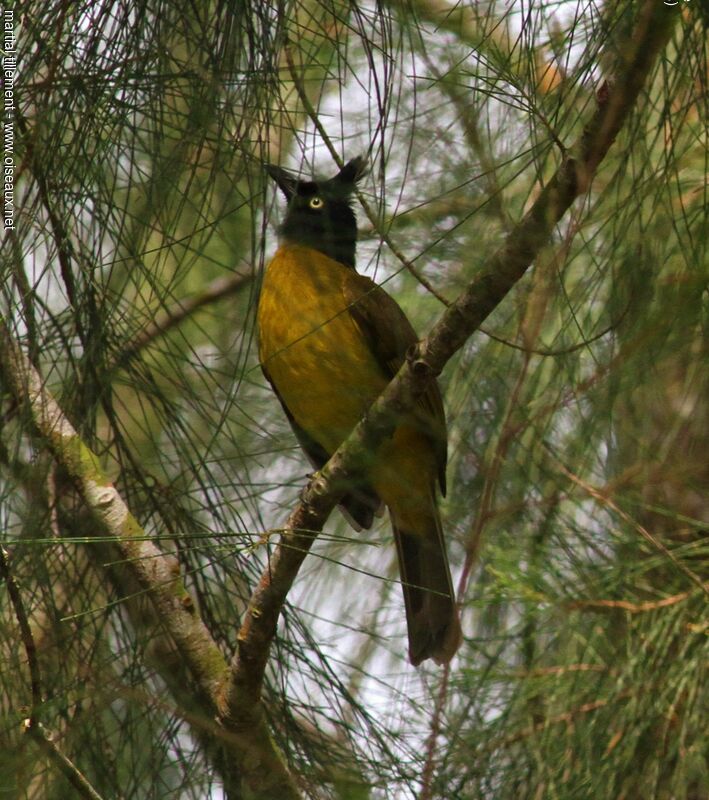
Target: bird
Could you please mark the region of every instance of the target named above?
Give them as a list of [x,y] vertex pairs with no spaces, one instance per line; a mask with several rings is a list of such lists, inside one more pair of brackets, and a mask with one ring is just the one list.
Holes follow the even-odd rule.
[[[398,304],[383,288],[356,270],[357,221],[352,202],[358,181],[367,173],[367,160],[362,155],[347,162],[334,177],[326,180],[305,180],[276,165],[264,165],[286,199],[286,212],[279,229],[279,245],[264,272],[257,309],[258,351],[262,372],[278,398],[299,443],[314,468],[319,471],[354,428],[400,368],[410,347],[418,341],[416,332]],[[347,487],[339,506],[355,530],[369,529],[385,505],[392,521],[407,623],[409,660],[415,667],[428,658],[440,665],[449,662],[460,645],[461,633],[436,493],[446,491],[447,436],[445,413],[439,388],[434,378],[414,409],[397,417],[394,432],[366,459],[362,477]]]

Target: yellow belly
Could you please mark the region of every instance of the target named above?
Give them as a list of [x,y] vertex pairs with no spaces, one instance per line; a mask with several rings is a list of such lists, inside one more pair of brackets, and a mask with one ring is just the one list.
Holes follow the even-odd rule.
[[[347,275],[346,267],[311,249],[293,245],[279,248],[264,277],[258,309],[259,357],[294,421],[330,454],[338,448],[390,380],[370,350],[366,340],[349,313],[343,295],[342,284]],[[416,532],[422,513],[429,511],[437,468],[435,454],[426,432],[405,417],[391,438],[384,441],[368,471],[371,484],[384,503],[396,511],[410,532]]]
[[338,447],[387,384],[387,377],[377,363],[361,333],[346,308],[342,286],[348,268],[309,248],[289,244],[280,248],[269,265],[264,278],[258,312],[260,359],[288,409],[299,426],[330,453]]

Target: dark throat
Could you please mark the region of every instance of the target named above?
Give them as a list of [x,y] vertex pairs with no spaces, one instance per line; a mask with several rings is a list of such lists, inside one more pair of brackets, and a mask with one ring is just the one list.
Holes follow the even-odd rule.
[[294,244],[298,244],[310,247],[351,268],[355,269],[356,236],[339,232],[330,227],[316,226],[309,225],[307,221],[286,219],[279,229],[283,240]]

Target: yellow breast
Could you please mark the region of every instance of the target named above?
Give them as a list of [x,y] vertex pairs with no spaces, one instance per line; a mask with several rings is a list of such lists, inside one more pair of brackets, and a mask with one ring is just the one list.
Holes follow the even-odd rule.
[[388,382],[347,309],[342,287],[348,273],[347,267],[310,248],[287,244],[279,249],[266,270],[258,308],[259,357],[287,408],[299,426],[329,452],[334,452]]

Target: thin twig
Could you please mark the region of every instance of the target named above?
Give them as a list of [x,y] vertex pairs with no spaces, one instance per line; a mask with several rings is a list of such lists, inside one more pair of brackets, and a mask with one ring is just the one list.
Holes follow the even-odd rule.
[[541,732],[554,725],[573,722],[576,717],[601,709],[618,700],[628,699],[634,693],[629,690],[622,691],[612,700],[596,700],[585,703],[569,711],[552,716],[512,734],[500,739],[494,740],[483,749],[487,752],[491,752],[495,750],[507,747],[529,737]]
[[554,457],[561,471],[573,482],[601,504],[610,509],[634,529],[656,550],[671,562],[676,568],[682,572],[705,593],[709,595],[709,583],[703,582],[701,578],[674,555],[668,548],[643,526],[622,509],[604,492],[585,481],[568,469],[559,459]]
[[74,763],[55,743],[51,734],[40,722],[27,719],[24,724],[26,732],[59,770],[71,784],[78,793],[80,797],[86,800],[104,800],[101,796]]
[[41,682],[41,675],[37,655],[37,651],[32,631],[26,611],[19,586],[10,568],[10,558],[8,552],[4,547],[0,546],[0,575],[6,583],[7,589],[20,630],[20,635],[27,659],[28,667],[30,673],[31,703],[31,709],[30,718],[33,724],[36,720],[36,716],[42,703]]
[[433,781],[436,762],[436,756],[438,741],[441,731],[441,720],[448,696],[448,691],[450,679],[450,661],[444,664],[443,674],[439,685],[433,713],[431,718],[430,731],[426,744],[426,752],[421,781],[422,787],[418,800],[429,800],[433,795]]
[[238,292],[252,281],[252,274],[236,274],[228,277],[216,279],[198,294],[181,299],[154,319],[133,339],[116,359],[113,368],[122,368],[155,340],[167,333],[201,308],[218,301]]
[[29,716],[24,720],[24,730],[39,746],[77,790],[82,798],[89,800],[103,800],[74,763],[62,752],[39,720],[39,713],[42,706],[41,675],[34,638],[20,588],[11,570],[9,553],[0,545],[0,575],[5,583],[20,631],[20,637],[26,654],[28,667],[30,673],[31,703]]
[[[646,601],[641,603],[637,603],[621,600],[576,600],[565,603],[565,607],[571,610],[582,610],[586,609],[603,611],[607,611],[619,609],[633,614],[650,612],[655,610],[672,606],[684,601],[690,597],[692,593],[689,591],[685,591],[662,599],[657,601]],[[709,589],[709,581],[705,585],[706,589]]]

